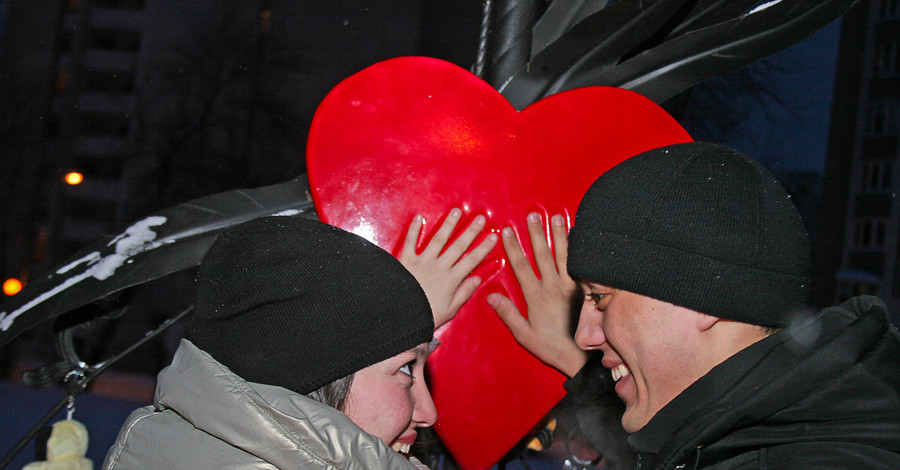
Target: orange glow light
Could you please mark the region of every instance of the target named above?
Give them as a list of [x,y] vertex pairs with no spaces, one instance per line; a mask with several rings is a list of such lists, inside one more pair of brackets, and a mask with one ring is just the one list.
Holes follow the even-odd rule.
[[6,280],[3,284],[3,291],[5,295],[10,296],[14,295],[23,289],[22,282],[15,278],[11,278]]
[[83,182],[84,178],[82,174],[77,172],[70,172],[65,175],[65,182],[70,185],[77,185]]

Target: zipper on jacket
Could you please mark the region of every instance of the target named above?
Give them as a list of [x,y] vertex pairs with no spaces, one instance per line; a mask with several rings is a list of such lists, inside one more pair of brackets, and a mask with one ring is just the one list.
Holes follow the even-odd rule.
[[[701,445],[696,447],[695,454],[695,459],[694,463],[693,470],[698,470],[699,466],[700,457],[700,453],[703,446]],[[675,470],[685,470],[687,464],[683,463],[675,467]]]

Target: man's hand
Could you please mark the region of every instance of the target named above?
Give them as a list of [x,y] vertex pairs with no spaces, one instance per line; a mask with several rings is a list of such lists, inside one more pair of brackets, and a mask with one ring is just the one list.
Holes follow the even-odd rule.
[[570,377],[574,376],[587,360],[587,354],[578,348],[572,335],[571,314],[572,297],[577,289],[576,284],[566,273],[567,239],[565,220],[561,215],[552,216],[550,225],[554,249],[551,253],[539,214],[531,212],[527,219],[528,231],[540,279],[535,274],[512,229],[504,227],[502,242],[514,273],[522,289],[530,317],[524,318],[511,300],[497,293],[488,296],[487,301],[492,306],[520,344],[538,358]]
[[478,215],[450,246],[444,249],[462,215],[462,211],[454,207],[450,212],[441,226],[420,255],[415,252],[425,221],[421,215],[415,216],[409,228],[398,259],[413,274],[425,291],[434,314],[435,329],[453,318],[458,310],[473,294],[482,281],[479,276],[469,276],[495,246],[498,238],[496,234],[491,233],[475,248],[469,254],[465,254],[485,226],[486,220],[483,215]]

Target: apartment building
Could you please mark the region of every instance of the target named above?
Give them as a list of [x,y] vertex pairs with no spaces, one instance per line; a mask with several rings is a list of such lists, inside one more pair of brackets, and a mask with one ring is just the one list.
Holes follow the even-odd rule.
[[[46,2],[6,0],[0,56],[0,106],[4,119],[2,156],[6,170],[3,183],[10,192],[4,203],[5,275],[28,275],[29,266],[41,265],[42,259],[68,255],[95,238],[114,229],[122,220],[123,175],[134,151],[138,84],[141,78],[141,56],[143,41],[143,0],[109,0]],[[81,174],[80,182],[66,175]],[[27,272],[13,272],[17,266]]]
[[900,209],[897,192],[900,185],[900,55],[900,0],[869,0],[861,3],[844,18],[838,61],[823,201],[820,217],[823,222],[820,241],[814,252],[816,275],[816,300],[822,304],[838,302],[858,294],[876,294],[885,299],[897,319],[900,306]]

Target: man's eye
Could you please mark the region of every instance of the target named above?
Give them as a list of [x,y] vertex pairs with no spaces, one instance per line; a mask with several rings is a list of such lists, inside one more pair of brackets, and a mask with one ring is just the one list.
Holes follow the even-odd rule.
[[588,301],[592,302],[594,305],[598,305],[600,301],[604,298],[606,294],[602,294],[590,292],[585,294],[585,300]]
[[399,370],[399,371],[412,377],[413,375],[412,371],[413,365],[412,361],[402,366]]

